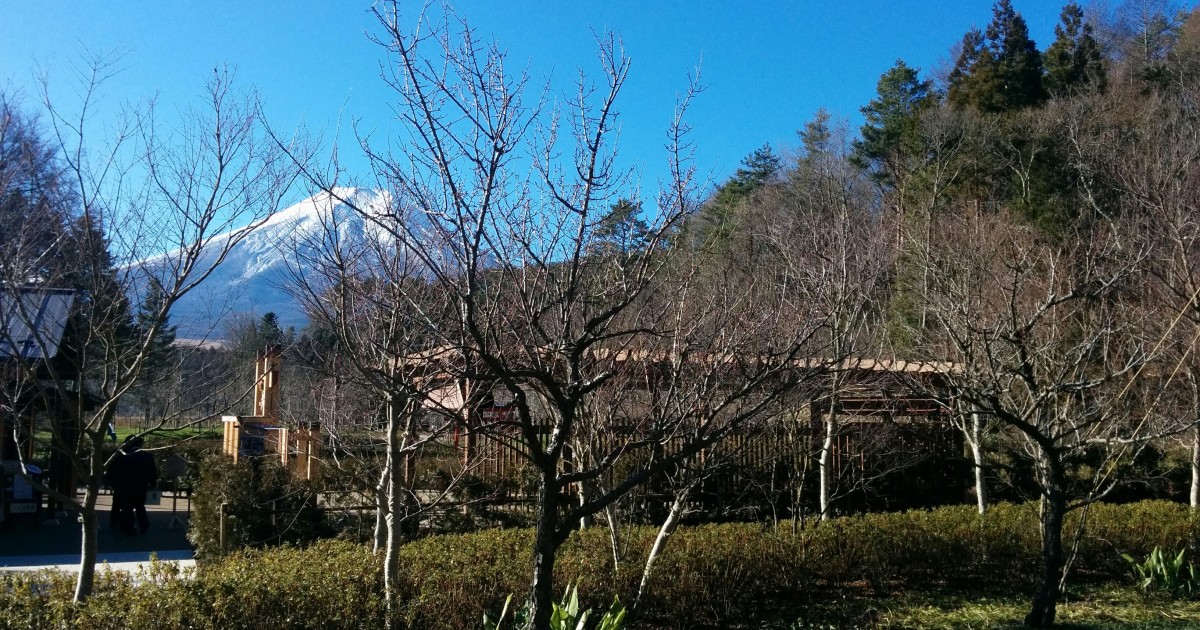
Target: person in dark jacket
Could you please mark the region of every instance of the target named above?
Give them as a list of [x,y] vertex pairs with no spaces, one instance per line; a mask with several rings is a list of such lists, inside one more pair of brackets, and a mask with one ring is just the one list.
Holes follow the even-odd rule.
[[[108,465],[106,475],[113,492],[113,525],[128,534],[145,533],[149,528],[149,521],[145,505],[146,492],[157,483],[158,471],[153,455],[141,450],[145,440],[139,436],[130,436]],[[135,529],[135,514],[137,525]]]

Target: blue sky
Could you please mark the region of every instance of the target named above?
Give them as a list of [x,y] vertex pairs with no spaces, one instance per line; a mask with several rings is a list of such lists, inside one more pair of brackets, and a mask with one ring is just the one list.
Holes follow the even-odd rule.
[[[688,73],[700,64],[705,90],[691,111],[698,168],[716,182],[730,175],[745,155],[767,142],[781,149],[795,146],[795,132],[822,106],[858,126],[858,108],[872,98],[877,78],[899,58],[925,70],[947,61],[950,49],[971,26],[984,27],[992,15],[990,0],[882,0],[721,2],[668,0],[585,2],[558,0],[459,0],[454,8],[485,37],[494,37],[509,53],[510,64],[527,67],[537,83],[546,78],[561,91],[569,91],[579,69],[595,68],[594,31],[611,29],[620,35],[634,66],[619,105],[622,116],[621,155],[626,164],[640,166],[647,191],[665,173],[662,147],[675,98],[686,86]],[[0,0],[0,87],[36,98],[35,70],[46,70],[54,97],[69,100],[69,74],[84,50],[100,53],[121,52],[121,73],[106,86],[105,116],[121,103],[157,95],[161,117],[168,117],[197,96],[214,65],[236,67],[239,85],[259,89],[275,126],[288,127],[303,124],[332,138],[339,119],[344,123],[341,140],[349,145],[348,121],[359,119],[367,129],[388,127],[387,95],[376,76],[381,53],[363,34],[373,28],[368,1],[133,1]],[[1041,49],[1050,43],[1061,4],[1055,0],[1013,0]]]

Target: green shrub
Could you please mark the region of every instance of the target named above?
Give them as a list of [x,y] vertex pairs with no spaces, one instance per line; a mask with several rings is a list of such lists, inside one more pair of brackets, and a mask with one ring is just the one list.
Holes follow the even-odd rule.
[[[888,514],[869,514],[804,525],[793,534],[789,523],[774,529],[757,524],[723,524],[680,528],[662,554],[635,621],[643,627],[754,626],[782,618],[796,619],[796,601],[822,597],[829,587],[866,583],[878,588],[934,588],[985,581],[1003,588],[1027,589],[1035,576],[1040,556],[1037,505],[997,505],[982,519],[968,506]],[[72,581],[61,577],[7,575],[0,578],[0,627],[63,628],[354,628],[375,624],[383,618],[381,559],[362,544],[324,540],[305,548],[245,550],[205,562],[190,579],[158,564],[138,581],[118,573],[99,577],[95,596],[82,606],[69,605]],[[486,612],[499,612],[510,594],[518,600],[527,594],[531,571],[532,530],[493,530],[461,535],[432,536],[400,548],[397,616],[406,629],[476,628]],[[1075,569],[1096,578],[1123,579],[1129,570],[1119,553],[1141,558],[1156,548],[1195,550],[1196,525],[1187,507],[1161,502],[1094,506],[1085,514],[1073,512],[1065,531],[1086,518]],[[598,527],[573,533],[558,554],[556,592],[577,584],[580,610],[607,610],[615,594],[623,602],[633,602],[645,558],[658,531],[652,527],[627,527],[622,532],[625,560],[614,569],[607,531]]]
[[105,571],[97,581],[95,593],[85,606],[76,607],[72,610],[70,627],[81,630],[103,630],[121,628],[164,630],[180,628],[213,628],[207,621],[207,600],[203,596],[199,583],[191,579],[191,573],[183,574],[174,563],[152,563],[135,576],[122,572]]
[[153,563],[134,577],[124,572],[109,571],[102,565],[98,567],[94,594],[83,606],[71,604],[75,581],[73,575],[47,572],[6,574],[0,579],[0,628],[71,628],[75,630],[102,630],[124,628],[152,629],[199,628],[215,628],[206,621],[205,600],[199,590],[197,582],[181,574],[176,565],[168,563]]
[[740,619],[751,620],[768,610],[771,598],[784,597],[793,590],[793,577],[788,570],[788,558],[796,549],[793,541],[755,525],[739,524],[721,524],[679,529],[666,547],[649,584],[649,592],[640,605],[657,623],[677,627],[690,627],[722,620]]
[[[323,511],[316,506],[316,490],[307,482],[294,480],[275,460],[266,458],[247,458],[235,464],[228,458],[218,454],[205,458],[200,464],[200,475],[192,498],[193,514],[189,524],[188,537],[194,547],[197,560],[205,561],[241,548],[256,548],[274,545],[307,543],[332,533],[326,522]],[[221,549],[221,507],[223,503],[226,520],[225,548]]]
[[68,627],[72,607],[70,603],[73,592],[74,582],[68,575],[60,573],[42,572],[33,573],[16,572],[0,574],[0,628],[47,628]]
[[201,593],[215,628],[359,628],[383,617],[381,561],[366,546],[342,541],[323,541],[303,549],[293,548],[242,551],[202,570],[199,581]]
[[403,602],[401,616],[410,628],[464,628],[476,626],[486,611],[499,610],[507,595],[527,592],[531,564],[533,535],[530,530],[493,530],[461,535],[444,535],[431,537],[401,547],[399,563],[404,572],[398,590],[399,600]]
[[[1127,554],[1139,557],[1149,555],[1154,548],[1196,550],[1196,524],[1188,506],[1181,504],[1158,500],[1124,504],[1098,504],[1091,506],[1086,517],[1086,534],[1081,537],[1078,554],[1081,562],[1078,566],[1082,570],[1106,576],[1121,576],[1128,568],[1119,554]],[[1083,515],[1080,511],[1070,513],[1065,534],[1074,532],[1075,525]]]

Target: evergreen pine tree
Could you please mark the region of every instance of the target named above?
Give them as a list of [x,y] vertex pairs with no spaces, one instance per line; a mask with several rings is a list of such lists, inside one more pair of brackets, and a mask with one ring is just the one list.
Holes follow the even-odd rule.
[[[947,101],[956,108],[972,107],[976,105],[978,86],[982,81],[983,68],[993,68],[989,52],[986,48],[982,32],[974,27],[965,34],[961,43],[959,56],[948,78]],[[986,57],[987,61],[980,62]]]
[[262,316],[257,328],[257,341],[258,350],[262,350],[268,347],[279,347],[280,349],[287,344],[288,340],[287,336],[279,324],[276,313],[272,312],[268,312]]
[[736,211],[738,206],[754,192],[778,176],[781,166],[781,160],[773,151],[768,143],[753,152],[742,161],[742,165],[729,180],[720,187],[700,212],[701,240],[709,246],[717,246],[728,242],[736,230]]
[[820,107],[812,119],[798,133],[805,156],[811,158],[830,154],[832,135],[829,124],[832,117],[825,107]]
[[835,160],[841,159],[833,142],[833,133],[830,126],[831,116],[826,108],[821,107],[815,114],[812,120],[808,121],[797,133],[802,145],[802,151],[794,167],[787,175],[792,184],[788,190],[808,190],[831,167]]
[[995,5],[993,18],[985,34],[993,50],[993,55],[998,64],[1001,90],[997,96],[996,111],[1009,111],[1039,104],[1046,98],[1042,79],[1043,71],[1041,56],[1034,41],[1029,37],[1028,28],[1024,18],[1012,8],[1011,0],[999,0]]
[[742,161],[742,166],[738,168],[731,180],[724,188],[726,194],[736,196],[744,196],[768,182],[778,174],[781,162],[769,144],[765,144],[754,151]]
[[[135,329],[139,338],[145,338],[158,314],[162,309],[165,295],[162,285],[156,280],[151,278],[146,295],[135,317]],[[169,316],[151,340],[151,352],[144,365],[147,370],[163,369],[169,367],[173,353],[172,347],[176,337],[176,326],[169,324]]]
[[1076,2],[1072,1],[1063,8],[1060,18],[1061,22],[1055,29],[1056,39],[1045,52],[1045,87],[1052,94],[1071,94],[1090,84],[1101,90],[1105,87],[1106,77],[1101,50],[1093,35],[1093,28],[1083,20],[1083,11]]
[[956,107],[969,106],[982,112],[993,113],[1012,111],[1039,104],[1045,100],[1042,59],[1034,41],[1029,37],[1028,28],[1024,18],[1014,10],[1010,0],[998,0],[993,8],[993,17],[984,33],[974,29],[965,35],[960,56],[950,76],[949,101]]
[[0,273],[8,283],[47,282],[64,287],[63,276],[80,266],[80,256],[70,242],[69,227],[74,205],[58,153],[45,138],[35,118],[24,113],[16,102],[0,89]]
[[641,202],[628,199],[620,199],[598,223],[595,229],[596,249],[600,253],[616,253],[624,255],[646,248],[650,228],[640,217],[642,206]]
[[[165,401],[170,398],[165,391],[173,379],[177,356],[173,345],[176,338],[176,326],[169,324],[169,320],[164,320],[162,325],[154,336],[149,340],[150,349],[142,368],[144,376],[139,382],[134,393],[136,398],[141,405],[147,424],[151,422],[155,414],[165,415],[167,411]],[[160,283],[151,277],[144,299],[133,319],[134,339],[146,339],[152,326],[163,306],[165,293]]]
[[101,228],[86,214],[69,223],[65,240],[77,261],[59,275],[53,284],[77,290],[79,294],[81,316],[86,322],[87,330],[92,330],[91,336],[104,339],[103,345],[93,350],[93,356],[89,363],[96,364],[96,359],[102,357],[105,370],[119,370],[123,361],[117,357],[126,351],[134,339],[133,308],[118,278],[118,272],[109,249],[109,241]]
[[908,150],[919,138],[919,114],[925,108],[935,103],[931,90],[931,83],[920,79],[918,69],[907,66],[903,60],[897,60],[896,64],[882,75],[877,85],[877,96],[860,110],[865,120],[860,132],[861,138],[852,144],[852,161],[858,166],[870,172],[879,182],[891,182],[894,174],[888,163]]

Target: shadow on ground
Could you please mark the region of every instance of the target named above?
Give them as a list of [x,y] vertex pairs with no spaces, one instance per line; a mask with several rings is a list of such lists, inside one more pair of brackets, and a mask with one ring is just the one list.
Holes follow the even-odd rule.
[[[111,496],[103,494],[98,501],[97,512],[100,529],[98,536],[98,553],[190,550],[191,546],[186,537],[186,525],[188,521],[188,500],[182,497],[176,502],[176,511],[172,512],[172,500],[170,496],[163,496],[161,505],[147,506],[151,527],[145,534],[128,535],[110,528]],[[82,527],[75,513],[68,512],[65,518],[50,519],[50,515],[13,515],[0,526],[0,557],[79,554],[81,546]]]

